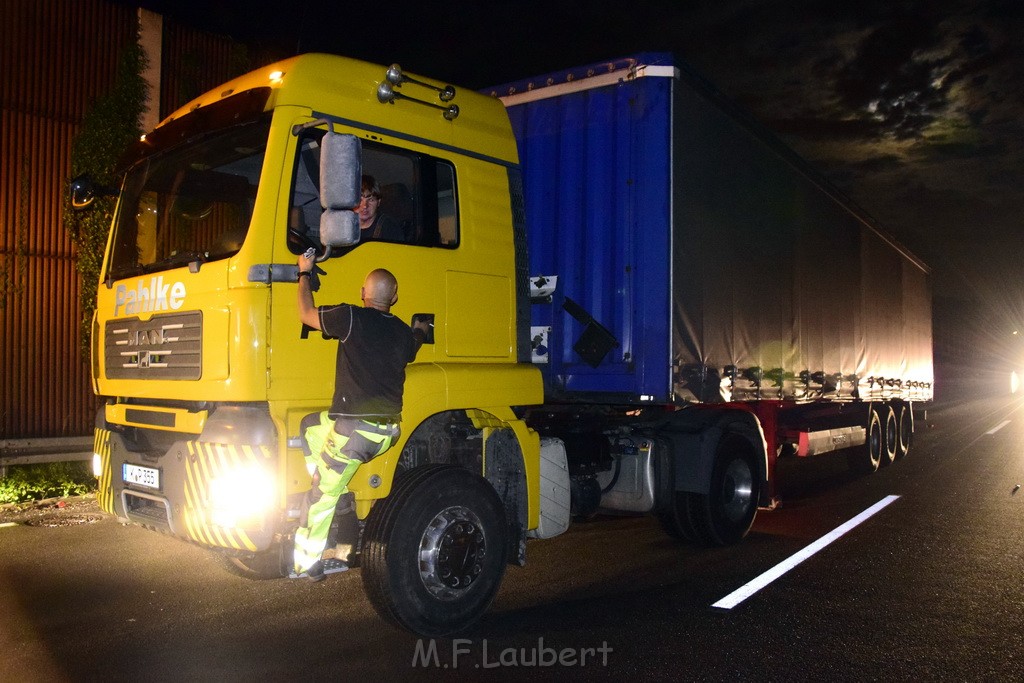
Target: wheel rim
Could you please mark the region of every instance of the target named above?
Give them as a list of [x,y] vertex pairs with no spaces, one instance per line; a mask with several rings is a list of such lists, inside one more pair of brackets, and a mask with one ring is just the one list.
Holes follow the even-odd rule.
[[419,548],[419,573],[425,587],[436,598],[444,600],[455,599],[461,595],[476,581],[482,570],[483,560],[486,554],[486,541],[483,534],[483,525],[475,513],[461,506],[453,506],[439,512],[427,526],[421,538]]
[[742,520],[749,510],[753,499],[753,474],[749,466],[744,460],[738,458],[730,462],[724,474],[721,493],[721,510],[726,519],[732,522]]
[[877,467],[881,459],[882,444],[883,440],[881,424],[877,418],[871,421],[869,437],[869,457],[873,467]]

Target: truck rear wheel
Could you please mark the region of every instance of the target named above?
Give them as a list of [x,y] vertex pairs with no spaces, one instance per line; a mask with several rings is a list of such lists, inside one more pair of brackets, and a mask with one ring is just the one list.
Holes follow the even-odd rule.
[[662,511],[658,513],[658,519],[666,533],[676,539],[693,543],[700,541],[695,535],[689,520],[689,499],[690,493],[677,491],[672,493],[672,502]]
[[378,613],[388,621],[425,637],[443,636],[468,628],[487,610],[498,590],[507,562],[506,522],[502,503],[493,489],[483,478],[463,468],[445,465],[425,465],[399,476],[391,494],[373,507],[365,527],[362,560],[362,577],[367,594]]
[[760,492],[761,479],[750,444],[741,437],[726,434],[718,444],[707,493],[676,492],[673,506],[658,517],[670,535],[706,546],[723,546],[738,542],[747,534],[755,518]]

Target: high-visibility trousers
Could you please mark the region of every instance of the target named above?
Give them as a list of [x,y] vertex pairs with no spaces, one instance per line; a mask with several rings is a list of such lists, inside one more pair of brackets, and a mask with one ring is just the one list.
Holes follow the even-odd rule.
[[312,487],[306,495],[303,518],[295,535],[294,556],[294,568],[296,575],[308,571],[324,552],[335,510],[342,495],[348,492],[347,485],[361,464],[387,451],[398,437],[399,429],[396,423],[379,423],[350,418],[329,419],[327,411],[318,415],[318,422],[306,428],[304,434],[308,447],[306,457],[307,467],[313,477]]

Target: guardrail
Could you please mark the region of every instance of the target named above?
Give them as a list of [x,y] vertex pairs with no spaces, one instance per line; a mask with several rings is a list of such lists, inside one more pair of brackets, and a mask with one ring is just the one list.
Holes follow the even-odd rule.
[[56,462],[90,461],[93,453],[93,436],[89,436],[24,439],[0,439],[0,477],[6,476],[6,468],[13,465],[36,464]]

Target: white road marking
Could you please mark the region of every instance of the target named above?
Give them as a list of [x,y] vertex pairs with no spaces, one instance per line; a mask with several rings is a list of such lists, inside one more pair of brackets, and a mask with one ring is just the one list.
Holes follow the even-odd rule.
[[713,604],[713,608],[731,609],[742,602],[827,546],[898,499],[898,495],[890,495],[859,514],[800,551],[754,579],[750,582]]
[[987,435],[993,435],[1004,427],[1010,424],[1010,420],[1005,420],[985,433]]
[[6,522],[4,523],[0,523],[0,528],[5,528],[18,526],[18,524],[13,522]]

